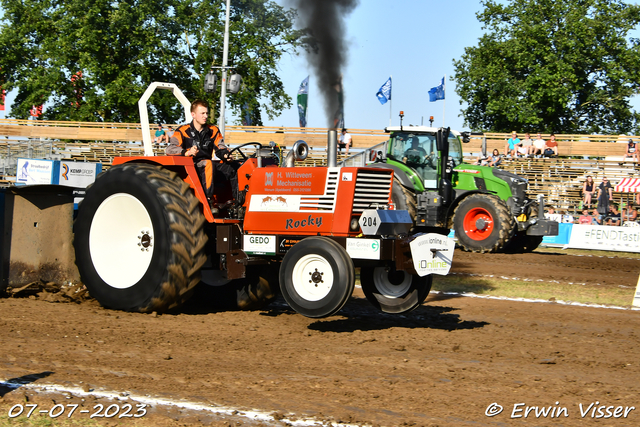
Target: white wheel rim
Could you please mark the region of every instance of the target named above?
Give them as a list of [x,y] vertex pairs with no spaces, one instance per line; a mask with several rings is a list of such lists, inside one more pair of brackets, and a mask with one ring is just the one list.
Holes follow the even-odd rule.
[[307,301],[318,301],[324,298],[330,293],[334,279],[333,269],[329,263],[324,257],[314,254],[310,254],[303,257],[297,261],[293,269],[292,276],[292,283],[295,290],[299,296]]
[[394,284],[389,281],[389,276],[387,270],[383,267],[376,267],[374,270],[373,277],[374,285],[379,293],[388,298],[399,298],[404,296],[410,290],[412,282],[412,276],[405,272],[401,272],[404,274],[403,279],[399,284]]
[[136,284],[144,275],[147,271],[151,262],[155,245],[155,239],[153,227],[148,211],[142,203],[132,195],[124,193],[117,193],[104,200],[98,208],[91,223],[89,238],[89,251],[94,268],[102,280],[110,286],[120,289],[126,289]]

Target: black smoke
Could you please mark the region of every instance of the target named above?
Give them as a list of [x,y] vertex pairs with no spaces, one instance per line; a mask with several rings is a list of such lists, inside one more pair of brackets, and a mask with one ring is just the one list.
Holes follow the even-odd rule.
[[335,121],[336,115],[341,113],[344,96],[344,92],[342,88],[342,71],[349,58],[345,38],[347,31],[344,18],[358,5],[359,0],[288,0],[297,9],[299,17],[298,27],[307,31],[308,36],[307,41],[308,45],[307,54],[308,62],[313,68],[324,103],[325,111],[328,121],[328,127],[333,127],[337,125]]

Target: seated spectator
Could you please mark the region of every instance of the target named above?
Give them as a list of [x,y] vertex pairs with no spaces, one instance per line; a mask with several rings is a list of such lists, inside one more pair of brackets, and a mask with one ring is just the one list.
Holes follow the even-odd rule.
[[544,157],[556,157],[558,154],[558,145],[555,139],[555,134],[552,133],[550,136],[550,140],[547,141],[546,144],[544,152]]
[[515,158],[517,155],[517,150],[521,145],[520,140],[517,136],[517,133],[514,131],[512,134],[511,138],[508,139],[506,144],[505,145],[505,152],[504,154],[506,158],[506,156],[510,156]]
[[585,209],[587,208],[583,209],[582,214],[578,219],[578,223],[588,225],[592,224],[593,220],[593,218],[589,213],[587,209]]
[[621,215],[619,211],[618,210],[616,205],[612,203],[609,207],[609,213],[606,219],[606,224],[609,225],[613,226],[617,226],[621,225]]
[[499,153],[498,149],[494,149],[492,155],[489,157],[484,157],[484,158],[480,156],[476,159],[476,163],[474,164],[485,166],[496,167],[500,165],[501,161],[501,157]]
[[534,149],[533,142],[530,136],[530,133],[526,133],[525,138],[521,141],[521,145],[518,149],[518,153],[525,157],[526,157],[533,154]]
[[533,155],[543,155],[546,145],[546,141],[541,137],[541,133],[537,133],[537,137],[533,142]]
[[560,222],[563,223],[574,223],[574,217],[568,213],[562,210],[562,211],[559,212],[559,214],[561,218]]
[[155,137],[153,141],[153,143],[158,143],[158,144],[164,141],[165,141],[166,135],[161,124],[158,124],[158,128],[155,132]]
[[630,157],[636,162],[638,162],[638,150],[635,142],[633,142],[633,139],[629,139],[625,154],[625,158]]
[[595,225],[602,225],[602,214],[601,216],[597,209],[594,209],[593,212],[592,217],[593,219],[592,224]]
[[637,211],[635,207],[636,206],[630,205],[626,208],[622,208],[621,219],[623,224],[626,222],[635,222],[637,219]]
[[593,178],[589,175],[586,179],[583,185],[582,191],[583,195],[583,206],[586,207],[591,208],[591,201],[594,193],[596,189]]
[[560,223],[562,220],[562,215],[555,213],[555,211],[553,207],[550,207],[547,213],[545,213],[545,219],[546,219],[558,222]]

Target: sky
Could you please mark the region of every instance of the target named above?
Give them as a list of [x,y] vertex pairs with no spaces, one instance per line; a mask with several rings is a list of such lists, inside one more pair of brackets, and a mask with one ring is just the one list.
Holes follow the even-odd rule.
[[[349,51],[347,63],[343,65],[343,85],[345,96],[345,127],[357,129],[383,129],[390,124],[390,115],[393,126],[399,124],[399,111],[404,111],[403,124],[429,125],[429,117],[434,116],[433,126],[449,126],[453,129],[464,130],[460,99],[455,92],[455,82],[449,80],[454,73],[453,60],[462,57],[465,47],[475,46],[483,33],[475,14],[482,9],[479,0],[459,0],[448,2],[437,0],[360,0],[359,5],[345,18],[346,38]],[[306,57],[302,54],[296,57],[284,56],[280,63],[280,73],[286,92],[294,99],[294,105],[272,121],[263,114],[263,123],[268,126],[298,126],[298,114],[295,101],[300,84],[306,76],[310,75],[308,117],[307,127],[326,127],[328,122],[311,67],[307,65]],[[392,101],[381,105],[375,94],[390,76],[392,76]],[[429,102],[428,90],[440,84],[446,74],[445,100]],[[276,0],[286,7],[286,0]]]

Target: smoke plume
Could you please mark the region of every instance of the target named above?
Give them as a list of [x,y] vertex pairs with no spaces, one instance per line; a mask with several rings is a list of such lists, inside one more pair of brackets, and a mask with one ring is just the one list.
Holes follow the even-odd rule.
[[337,127],[345,125],[341,122],[342,116],[344,93],[342,86],[342,70],[348,60],[348,51],[344,37],[347,33],[345,22],[345,18],[358,4],[359,0],[290,0],[291,4],[298,10],[299,18],[298,27],[307,29],[309,37],[309,48],[307,52],[308,61],[314,71],[324,102],[325,111],[328,121],[328,127]]

